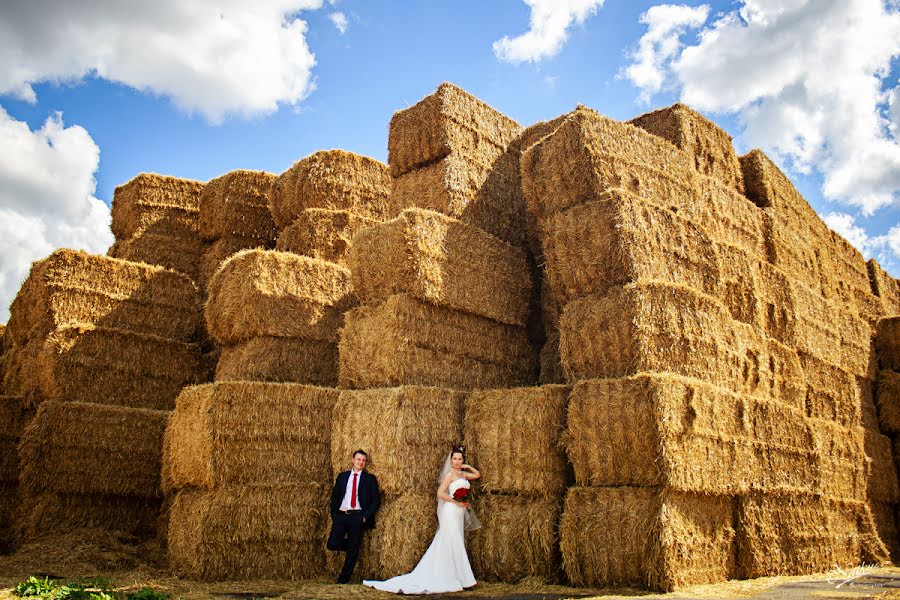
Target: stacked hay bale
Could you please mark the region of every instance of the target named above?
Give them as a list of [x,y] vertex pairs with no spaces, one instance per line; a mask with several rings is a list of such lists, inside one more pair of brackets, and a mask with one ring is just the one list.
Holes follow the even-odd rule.
[[323,575],[322,541],[325,529],[331,471],[329,434],[338,390],[291,383],[221,382],[186,388],[179,397],[164,437],[163,487],[171,507],[168,525],[169,566],[180,576],[203,580],[300,579]]
[[473,391],[466,399],[464,429],[469,461],[487,474],[478,487],[480,494],[474,498],[474,506],[483,526],[471,536],[467,549],[477,578],[516,582],[528,577],[556,581],[559,575],[559,552],[558,523],[563,495],[567,484],[567,461],[559,440],[565,425],[565,409],[570,388],[561,385]]
[[[890,436],[890,445],[887,449],[881,444],[876,448],[881,451],[887,451],[894,459],[894,464],[900,464],[900,315],[882,319],[878,324],[875,341],[879,366],[879,372],[875,384],[875,397],[880,427],[883,432]],[[896,502],[878,502],[873,505],[873,512],[879,532],[895,560],[900,559],[900,540],[898,535],[896,518],[900,513],[900,507]],[[896,484],[897,476],[883,471],[887,461],[882,457],[882,463],[873,462],[872,478],[881,477],[880,485],[871,485],[872,491],[878,490],[882,497],[888,497],[892,485]]]
[[142,173],[115,189],[112,207],[112,229],[116,241],[107,253],[111,257],[131,261],[164,266],[184,273],[196,280],[203,248],[199,233],[199,219],[200,197],[204,184],[200,182],[153,174]]
[[185,275],[165,268],[62,249],[35,263],[11,307],[10,323],[4,335],[5,354],[4,393],[24,398],[28,406],[41,405],[22,440],[19,458],[21,469],[19,531],[26,539],[53,530],[84,526],[103,526],[143,533],[156,518],[161,496],[158,485],[162,427],[180,389],[199,380],[199,348],[193,343],[199,324],[199,298],[195,284]]
[[[782,301],[785,278],[766,263],[765,215],[738,192],[741,173],[725,135],[697,115],[648,119],[643,123],[690,122],[696,142],[689,153],[641,130],[581,108],[522,157],[523,184],[531,213],[540,232],[550,285],[563,304],[560,326],[562,365],[572,383],[566,446],[578,486],[569,490],[560,529],[564,569],[575,584],[631,584],[666,589],[725,578],[829,568],[834,564],[857,564],[860,558],[856,514],[864,510],[865,477],[861,430],[834,431],[805,419],[806,387],[798,353],[776,337],[785,328]],[[826,551],[805,541],[804,510],[814,508],[836,516]],[[758,544],[773,524],[757,519],[774,511],[799,525],[774,543]],[[728,161],[701,161],[704,153],[732,155]],[[835,450],[833,441],[846,432],[854,442]],[[703,176],[704,165],[717,162],[720,169]],[[848,339],[848,357],[855,350],[856,338]],[[739,530],[732,525],[736,505]],[[837,498],[823,502],[821,493]]]
[[19,459],[17,450],[22,431],[26,423],[33,413],[26,405],[23,398],[0,395],[0,554],[6,553],[12,549],[14,537],[13,530],[19,475]]

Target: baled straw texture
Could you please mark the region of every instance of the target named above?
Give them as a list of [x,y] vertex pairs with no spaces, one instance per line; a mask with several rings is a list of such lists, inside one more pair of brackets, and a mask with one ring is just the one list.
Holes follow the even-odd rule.
[[180,577],[208,581],[276,579],[304,579],[322,576],[324,566],[322,541],[327,512],[327,491],[323,485],[306,483],[295,485],[245,486],[224,487],[212,490],[186,490],[179,492],[171,506],[168,530],[168,548],[170,567]]
[[767,233],[772,216],[756,205],[743,194],[716,178],[701,175],[697,179],[699,186],[699,200],[696,204],[676,207],[680,215],[701,225],[716,239],[727,241],[757,255],[768,256]]
[[875,329],[875,345],[878,361],[882,369],[900,371],[900,316],[886,318],[879,320]]
[[14,522],[18,501],[16,484],[4,482],[0,482],[0,553],[5,554],[13,552]]
[[660,280],[685,285],[714,296],[719,294],[720,267],[713,242],[702,228],[670,211],[656,206],[624,190],[615,189],[597,195],[598,199],[554,213],[541,220],[545,266],[550,286],[563,303],[591,294],[603,294],[613,287],[633,281]]
[[115,190],[112,205],[112,230],[117,240],[124,240],[134,235],[138,230],[163,220],[186,217],[196,221],[199,215],[200,195],[204,185],[202,182],[152,174],[141,173],[125,184],[118,186]]
[[147,335],[85,325],[58,328],[50,333],[33,362],[28,392],[38,394],[42,399],[107,404],[165,410],[171,410],[181,388],[197,382],[200,375],[200,354],[198,346]]
[[881,311],[884,316],[896,316],[900,315],[900,282],[887,273],[875,259],[868,259],[867,264],[872,290],[878,296],[881,307]]
[[346,210],[368,218],[382,220],[387,214],[391,183],[391,179],[387,166],[374,159],[341,150],[318,151],[297,162],[289,169],[276,178],[270,191],[269,204],[275,223],[279,231],[287,227],[303,214],[305,209],[316,208]]
[[46,492],[73,494],[134,496],[144,498],[160,498],[160,476],[163,434],[168,416],[168,412],[75,402],[45,402],[39,407],[36,415],[23,432],[19,451],[21,463],[20,486],[25,493],[34,496]]
[[747,578],[811,574],[830,570],[836,567],[854,567],[860,565],[861,543],[858,521],[868,509],[862,502],[845,502],[809,494],[750,494],[739,498],[737,502],[737,553],[738,577]]
[[893,561],[896,561],[900,555],[900,535],[898,535],[895,518],[895,505],[891,504],[876,502],[870,502],[869,507],[871,511],[877,534],[887,548]]
[[832,365],[802,351],[799,356],[804,375],[803,379],[806,383],[806,412],[808,416],[830,420],[845,426],[854,426],[860,424],[861,415],[862,391],[856,378],[852,375],[839,367]]
[[895,465],[891,439],[887,436],[875,431],[865,430],[864,437],[865,454],[871,466],[868,476],[868,497],[871,501],[894,504],[900,502],[900,488],[898,484],[897,469]]
[[481,479],[479,489],[486,492],[500,492],[546,496],[561,495],[566,485],[566,460],[558,439],[565,425],[565,409],[568,399],[569,387],[561,385],[506,389],[476,390],[467,397],[465,404],[464,436],[468,450],[467,460],[491,476]]
[[[817,252],[817,247],[824,246],[823,238],[809,239],[793,229],[776,215],[769,214],[766,220],[766,239],[767,255],[769,262],[783,271],[792,275],[792,281],[801,282],[819,294],[824,293],[822,286],[822,272],[824,263]],[[770,214],[773,209],[766,209]]]
[[415,169],[425,166],[451,154],[462,155],[489,165],[500,155],[522,130],[518,124],[460,88],[449,83],[442,83],[436,91],[411,107],[395,113],[391,119],[388,145],[389,164],[392,176],[396,178]]
[[200,197],[199,229],[201,237],[205,240],[214,240],[228,236],[237,236],[258,239],[265,244],[275,243],[276,229],[269,207],[269,192],[276,175],[260,171],[236,170],[209,181],[204,187]]
[[391,295],[406,293],[430,303],[462,311],[511,325],[525,326],[527,320],[531,290],[531,282],[527,260],[524,252],[476,228],[436,212],[419,209],[407,209],[394,220],[361,231],[355,236],[350,258],[354,289],[361,304],[368,305],[382,303]]
[[267,244],[264,240],[237,236],[225,236],[205,245],[197,269],[197,282],[201,290],[205,292],[210,280],[226,259],[242,250],[258,248],[263,249],[271,248],[271,244]]
[[775,399],[794,406],[801,401],[800,389],[795,380],[799,373],[794,356],[762,337],[752,326],[732,320],[723,305],[715,299],[685,287],[658,282],[623,285],[603,297],[589,296],[566,304],[560,323],[562,361],[569,381],[605,377],[619,377],[644,371],[655,372],[666,371],[698,379],[735,392],[765,399]]
[[860,401],[861,423],[864,428],[874,431],[880,431],[878,412],[875,403],[875,397],[873,381],[867,378],[861,377],[856,377],[857,387],[859,391]]
[[571,487],[567,495],[560,525],[560,545],[565,573],[572,584],[592,587],[629,586],[668,591],[690,585],[720,582],[734,577],[734,555],[733,500],[726,496],[709,496],[671,492],[655,488],[627,487]]
[[866,456],[865,439],[865,430],[859,426],[845,427],[825,419],[809,418],[808,424],[813,437],[815,450],[815,460],[808,467],[815,480],[814,492],[822,495],[845,500],[865,501],[867,494],[867,485],[870,470]]
[[61,249],[33,264],[31,271],[10,308],[10,319],[5,337],[8,343],[24,343],[44,336],[56,327],[78,324],[93,324],[184,341],[192,341],[200,324],[200,308],[198,291],[193,282],[185,275],[162,268],[94,255],[75,250]]
[[380,487],[385,494],[398,494],[415,491],[436,493],[439,473],[452,445],[461,439],[462,430],[464,393],[444,388],[407,386],[402,387],[352,391],[342,391],[334,410],[331,432],[331,464],[335,473],[346,470],[353,452],[361,447],[369,454],[369,469],[379,480]]
[[523,188],[529,212],[537,219],[596,198],[601,193],[612,188],[621,188],[665,206],[679,207],[694,205],[697,197],[696,175],[689,156],[669,143],[636,127],[609,119],[585,107],[579,107],[552,133],[524,152],[521,163]]
[[565,383],[566,379],[561,360],[559,349],[559,334],[558,330],[554,330],[548,336],[540,351],[539,360],[539,385],[558,384]]
[[352,239],[360,230],[376,225],[381,221],[358,215],[348,210],[340,210],[317,208],[303,210],[294,223],[279,231],[275,248],[280,251],[298,254],[347,266],[352,246]]
[[473,506],[483,527],[475,531],[467,541],[467,547],[473,570],[477,578],[514,583],[529,577],[537,578],[544,581],[556,581],[561,567],[558,546],[558,525],[562,501],[561,497],[545,496],[534,497],[502,494],[479,494],[473,498]]
[[107,253],[108,257],[151,265],[156,265],[182,273],[195,280],[198,276],[198,263],[203,251],[203,243],[195,231],[188,235],[177,235],[170,233],[160,233],[154,228],[141,228],[132,236],[126,239],[117,241],[112,245]]
[[535,378],[536,356],[524,329],[503,324],[462,312],[425,303],[406,295],[395,295],[379,306],[359,307],[348,312],[339,345],[339,386],[351,388],[386,387],[400,385],[434,385],[464,389],[510,387],[533,384]]
[[636,117],[628,122],[664,139],[685,151],[692,157],[695,169],[701,174],[717,178],[740,194],[744,194],[743,176],[737,156],[732,145],[732,138],[722,129],[699,113],[679,102],[671,106]]
[[215,340],[224,344],[232,344],[255,337],[266,335],[296,337],[333,342],[338,342],[338,333],[343,321],[343,313],[354,304],[350,275],[347,269],[335,264],[279,251],[245,250],[233,256],[222,265],[207,285],[208,297],[205,309],[208,331]]
[[184,487],[211,488],[229,486],[313,483],[326,486],[331,477],[330,444],[331,415],[338,395],[338,390],[304,385],[245,382],[224,382],[185,388],[179,396],[165,435],[163,488],[167,491]]
[[679,491],[712,494],[739,494],[754,490],[813,490],[815,482],[810,466],[814,459],[812,435],[800,410],[778,403],[735,394],[698,381],[666,374],[643,374],[627,378],[588,380],[576,383],[569,401],[565,445],[578,485],[609,486],[662,486]]
[[84,494],[46,492],[33,496],[22,494],[19,499],[19,508],[15,526],[20,541],[42,539],[50,533],[67,533],[84,528],[123,532],[127,534],[147,537],[155,535],[162,503],[161,498],[148,498],[131,496]]
[[23,397],[0,396],[0,485],[10,484],[15,485],[19,476],[19,463],[17,449],[23,428],[28,421],[33,415],[33,411],[26,407]]
[[336,343],[317,340],[268,336],[261,336],[224,347],[218,360],[215,372],[215,381],[247,381],[290,382],[335,387],[338,380],[338,348]]
[[881,431],[895,434],[900,432],[900,374],[894,371],[882,370],[876,383],[875,399],[878,411],[878,419]]

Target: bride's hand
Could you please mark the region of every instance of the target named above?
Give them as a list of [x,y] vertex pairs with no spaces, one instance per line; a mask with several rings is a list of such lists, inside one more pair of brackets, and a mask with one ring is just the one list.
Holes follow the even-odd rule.
[[459,501],[458,504],[468,510],[470,507],[470,503],[465,501]]

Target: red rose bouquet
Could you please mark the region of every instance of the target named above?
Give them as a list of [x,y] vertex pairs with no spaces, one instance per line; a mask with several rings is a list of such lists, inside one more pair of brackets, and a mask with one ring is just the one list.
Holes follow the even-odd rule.
[[463,502],[467,500],[469,493],[469,488],[459,487],[461,488],[456,489],[452,495],[453,499],[458,502]]

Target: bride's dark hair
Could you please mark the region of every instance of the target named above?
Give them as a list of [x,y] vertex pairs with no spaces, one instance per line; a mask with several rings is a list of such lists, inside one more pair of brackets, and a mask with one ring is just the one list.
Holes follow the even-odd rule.
[[465,461],[466,453],[465,447],[461,445],[453,445],[451,449],[451,458],[453,454],[458,453],[462,454],[463,458],[464,462]]

